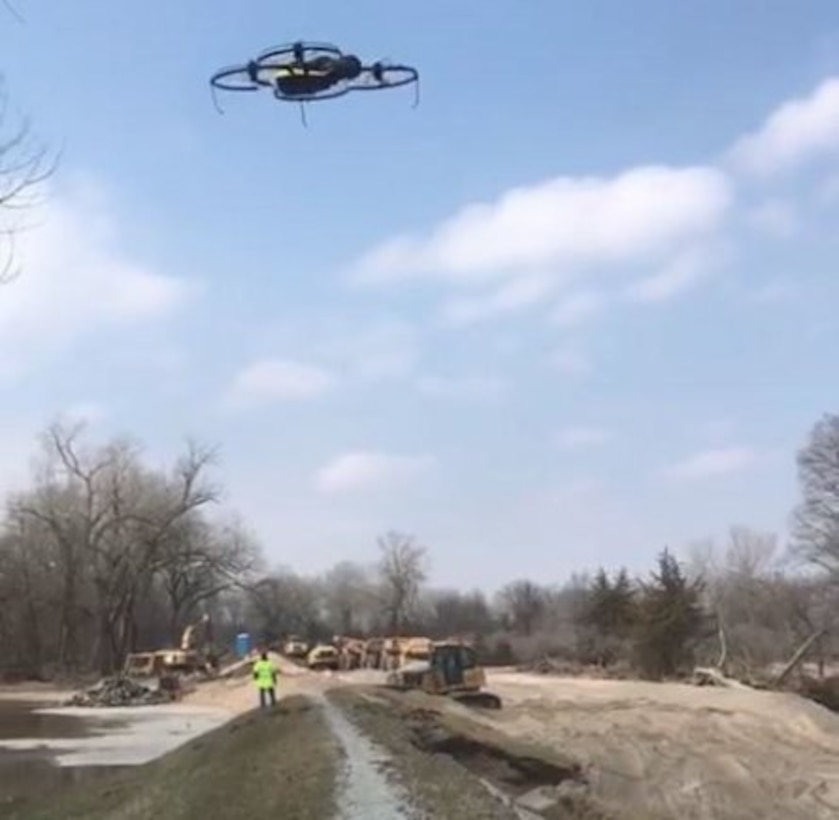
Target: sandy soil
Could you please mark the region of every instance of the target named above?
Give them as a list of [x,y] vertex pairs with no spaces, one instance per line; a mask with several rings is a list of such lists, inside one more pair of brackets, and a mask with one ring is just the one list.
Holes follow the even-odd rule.
[[[226,710],[234,715],[241,714],[253,708],[259,704],[258,692],[250,676],[249,666],[243,665],[238,675],[203,683],[183,698],[183,703],[192,706],[199,706]],[[276,691],[277,697],[281,699],[294,695],[321,692],[340,683],[338,676],[325,672],[312,672],[276,655],[271,655],[280,672]]]
[[595,793],[613,806],[661,812],[661,816],[697,820],[818,820],[839,817],[839,717],[812,703],[790,695],[672,684],[557,678],[498,671],[489,675],[490,688],[504,699],[504,710],[481,718],[511,736],[528,739],[568,753],[587,765]]
[[[839,716],[803,699],[786,694],[640,682],[561,678],[496,670],[489,673],[489,689],[502,697],[505,706],[500,712],[470,710],[444,699],[434,699],[447,711],[472,724],[495,730],[508,743],[527,743],[546,755],[582,762],[593,799],[619,818],[704,820],[833,820],[839,813]],[[342,702],[373,739],[391,749],[404,770],[402,781],[413,792],[440,793],[435,805],[436,817],[460,816],[443,811],[452,793],[464,794],[469,785],[453,769],[440,770],[441,755],[411,750],[411,722],[418,710],[411,696],[390,694],[407,702],[403,715],[395,705],[369,713],[348,701]],[[323,694],[357,693],[363,702],[371,694],[370,686],[384,681],[380,672],[314,673],[278,659],[281,671],[277,695],[282,699],[304,694],[321,703]],[[221,710],[232,716],[251,711],[259,699],[246,667],[238,677],[204,683],[184,698],[184,707]],[[30,700],[33,693],[14,688],[8,695]],[[504,816],[491,810],[485,817]],[[409,733],[402,738],[402,724]]]

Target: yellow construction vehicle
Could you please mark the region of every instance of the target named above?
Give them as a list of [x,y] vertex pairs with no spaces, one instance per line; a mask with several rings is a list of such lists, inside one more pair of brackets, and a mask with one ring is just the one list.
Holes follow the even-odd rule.
[[428,661],[431,655],[433,644],[430,638],[420,637],[409,637],[401,640],[399,648],[399,658],[398,665],[400,669],[410,663],[417,661]]
[[155,677],[174,674],[193,674],[200,671],[211,677],[218,672],[218,660],[212,649],[212,624],[209,616],[205,615],[185,628],[182,634],[179,647],[139,653],[130,653],[126,658],[123,671],[125,675],[133,677]]
[[411,662],[388,675],[386,683],[388,687],[406,690],[419,689],[429,694],[447,696],[465,704],[482,708],[499,709],[502,705],[500,697],[485,690],[486,682],[486,671],[479,665],[475,648],[462,641],[450,640],[431,643],[428,659]]
[[336,647],[328,644],[318,644],[307,655],[307,664],[310,670],[330,670],[337,671],[340,667],[340,653]]
[[305,660],[310,649],[309,644],[300,637],[292,635],[287,638],[282,647],[282,654],[291,659],[298,660]]

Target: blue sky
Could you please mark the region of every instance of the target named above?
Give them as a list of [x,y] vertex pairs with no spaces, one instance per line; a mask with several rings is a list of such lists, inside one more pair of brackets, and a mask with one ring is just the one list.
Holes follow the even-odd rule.
[[[5,15],[0,24],[2,67],[13,101],[64,154],[48,204],[20,245],[26,275],[0,292],[0,433],[5,453],[0,482],[7,489],[24,480],[35,433],[58,414],[87,418],[96,436],[131,431],[157,461],[172,457],[187,433],[221,444],[228,502],[247,516],[272,559],[312,573],[342,559],[372,560],[376,535],[390,527],[414,533],[431,548],[436,582],[494,587],[520,574],[551,581],[602,563],[644,567],[665,544],[678,548],[741,524],[782,532],[796,497],[794,453],[819,415],[839,405],[835,368],[839,194],[839,10],[833,2],[664,2],[432,2],[396,9],[391,2],[247,3],[247,11],[194,1],[148,4],[15,0],[25,25]],[[218,115],[206,84],[213,70],[295,38],[331,41],[362,56],[414,63],[422,73],[422,102],[415,110],[410,88],[309,106],[307,130],[295,108],[260,95],[227,96]]]

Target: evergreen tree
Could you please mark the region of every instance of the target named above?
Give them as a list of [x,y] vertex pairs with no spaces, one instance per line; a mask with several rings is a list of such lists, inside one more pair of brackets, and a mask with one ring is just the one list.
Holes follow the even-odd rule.
[[581,624],[583,629],[580,647],[582,654],[600,665],[609,665],[626,653],[626,641],[631,636],[635,620],[635,609],[634,590],[627,571],[622,568],[612,580],[602,567],[596,574],[588,591],[588,599],[582,611]]
[[645,676],[656,679],[673,676],[687,666],[692,665],[695,642],[702,629],[703,614],[699,603],[702,590],[702,581],[688,581],[676,559],[666,548],[658,560],[658,570],[652,574],[651,581],[643,585],[638,605],[635,650],[640,669]]

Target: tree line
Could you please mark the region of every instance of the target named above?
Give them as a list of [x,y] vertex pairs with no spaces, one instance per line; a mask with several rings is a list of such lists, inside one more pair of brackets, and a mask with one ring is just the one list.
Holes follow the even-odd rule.
[[120,667],[128,652],[173,645],[185,626],[205,614],[212,616],[217,643],[230,649],[238,630],[250,631],[258,642],[273,643],[293,634],[314,641],[345,635],[419,634],[437,638],[469,635],[489,662],[514,663],[549,657],[560,663],[591,665],[659,679],[677,675],[697,664],[711,664],[737,675],[783,661],[808,639],[814,660],[824,664],[836,653],[835,622],[839,601],[839,416],[824,416],[797,457],[802,499],[793,514],[792,543],[782,546],[775,535],[734,527],[726,544],[689,544],[681,559],[665,548],[650,573],[635,578],[626,568],[600,569],[550,585],[524,578],[512,581],[492,597],[481,590],[440,589],[429,586],[430,551],[412,536],[391,531],[379,538],[379,560],[367,565],[346,561],[317,576],[304,576],[287,567],[269,567],[259,543],[240,518],[221,509],[221,488],[213,478],[214,450],[188,442],[180,456],[165,468],[149,464],[139,444],[123,437],[100,443],[91,441],[82,426],[51,425],[41,436],[29,486],[8,496],[0,529],[0,670],[6,676],[39,677],[95,671],[107,674]]

